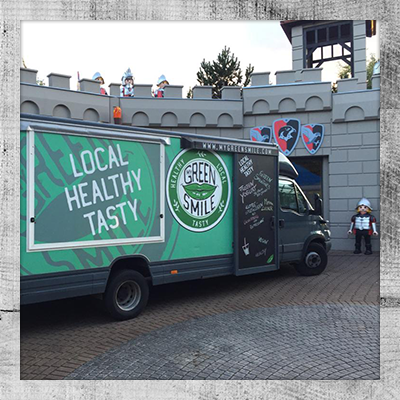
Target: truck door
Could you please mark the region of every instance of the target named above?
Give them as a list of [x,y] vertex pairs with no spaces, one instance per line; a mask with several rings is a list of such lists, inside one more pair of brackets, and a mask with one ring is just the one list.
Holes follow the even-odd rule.
[[236,276],[279,269],[278,234],[277,220],[278,215],[278,152],[275,148],[269,155],[235,154],[234,163],[234,182],[233,187],[235,203],[234,207],[235,241],[234,239],[235,271]]
[[308,212],[307,201],[295,182],[289,179],[284,179],[280,178],[279,183],[279,194],[280,208],[279,212],[280,238],[280,250],[282,262],[293,261],[298,261],[301,259],[303,247],[306,240],[310,233],[311,229],[310,223],[312,222]]

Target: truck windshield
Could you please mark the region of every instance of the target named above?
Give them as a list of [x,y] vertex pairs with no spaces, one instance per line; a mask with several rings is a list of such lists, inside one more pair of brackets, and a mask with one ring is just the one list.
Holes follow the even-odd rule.
[[298,208],[295,189],[293,182],[280,180],[279,183],[279,188],[280,206],[282,210],[291,210],[297,212],[298,212]]
[[296,184],[290,181],[280,180],[279,182],[279,186],[280,206],[282,210],[289,210],[294,211],[300,214],[306,213],[308,209],[313,209],[309,203],[300,189]]

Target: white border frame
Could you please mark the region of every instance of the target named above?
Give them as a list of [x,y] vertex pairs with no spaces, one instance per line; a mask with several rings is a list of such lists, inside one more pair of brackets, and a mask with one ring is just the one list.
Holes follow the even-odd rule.
[[[166,140],[156,137],[152,137],[137,139],[130,139],[117,137],[108,137],[91,135],[77,134],[74,136],[80,136],[106,139],[111,140],[117,140],[132,141],[140,143],[147,143],[158,144],[160,147],[160,183],[159,187],[160,193],[159,197],[160,205],[160,213],[163,217],[157,216],[160,220],[160,236],[117,239],[68,242],[63,242],[40,244],[35,244],[35,223],[30,222],[30,219],[35,216],[35,130],[28,126],[27,131],[27,211],[26,219],[27,229],[26,246],[27,252],[57,250],[64,250],[81,248],[104,247],[112,246],[131,245],[155,243],[161,243],[165,241],[165,144]],[[53,134],[70,135],[74,134],[62,132],[50,132]]]
[[[4,27],[8,29],[0,38],[1,85],[2,89],[1,104],[4,111],[0,120],[0,139],[5,151],[0,152],[1,171],[7,179],[2,182],[2,201],[0,205],[3,227],[0,244],[2,255],[0,263],[0,333],[2,357],[0,396],[10,399],[29,398],[33,400],[80,400],[132,399],[133,395],[139,400],[197,400],[227,399],[231,400],[256,399],[322,399],[330,400],[367,399],[397,399],[400,371],[400,278],[399,259],[400,237],[396,235],[399,193],[399,166],[392,160],[398,160],[400,149],[398,145],[400,120],[398,110],[400,106],[397,53],[400,30],[398,4],[395,0],[388,0],[383,4],[377,0],[362,0],[358,2],[343,2],[339,0],[328,2],[305,0],[301,2],[274,1],[268,0],[257,2],[248,0],[216,3],[208,0],[188,3],[178,2],[163,3],[128,0],[119,7],[109,7],[110,3],[97,1],[83,2],[74,0],[70,2],[23,0],[18,3],[9,2],[0,8]],[[19,124],[19,110],[20,22],[31,20],[119,20],[134,19],[140,21],[163,20],[180,21],[184,20],[223,21],[244,20],[295,19],[344,19],[375,18],[381,22],[382,69],[381,94],[381,220],[381,325],[381,379],[376,381],[140,381],[20,381],[20,288],[19,284],[20,254],[20,244]]]

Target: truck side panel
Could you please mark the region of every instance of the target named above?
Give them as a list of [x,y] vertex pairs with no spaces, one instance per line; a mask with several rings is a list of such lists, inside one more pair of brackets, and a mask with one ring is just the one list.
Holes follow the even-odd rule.
[[[169,264],[175,260],[198,260],[191,263],[179,262],[180,272],[189,271],[186,276],[199,276],[212,275],[212,268],[217,268],[216,275],[229,273],[229,261],[221,268],[220,261],[207,261],[221,257],[229,260],[233,252],[233,210],[230,198],[224,216],[212,229],[202,232],[189,230],[176,221],[166,203],[165,194],[165,176],[171,165],[181,151],[179,138],[172,138],[169,146],[138,141],[122,140],[43,132],[24,132],[21,136],[21,291],[34,289],[36,280],[41,276],[48,281],[51,274],[58,278],[56,286],[70,289],[71,277],[76,271],[96,271],[100,269],[108,270],[113,261],[120,257],[139,255],[149,261],[151,273],[155,284],[180,279],[184,275],[171,277]],[[219,154],[226,166],[230,181],[232,176],[232,154]],[[107,280],[105,274],[100,274],[98,283],[95,291],[100,290]],[[86,283],[81,284],[82,294],[89,294],[90,289],[84,289]],[[163,166],[159,161],[163,150],[164,154]],[[202,273],[202,264],[208,272]]]

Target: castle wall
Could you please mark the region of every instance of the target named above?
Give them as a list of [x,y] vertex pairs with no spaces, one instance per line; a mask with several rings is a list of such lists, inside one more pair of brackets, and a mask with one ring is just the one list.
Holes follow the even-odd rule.
[[[81,80],[81,91],[69,90],[69,76],[54,74],[49,74],[49,82],[52,86],[36,86],[36,70],[21,69],[21,112],[108,123],[113,123],[113,107],[120,106],[122,110],[122,123],[126,125],[164,129],[196,134],[248,139],[251,128],[258,126],[271,126],[275,120],[283,118],[297,118],[301,124],[322,124],[326,130],[321,148],[313,156],[308,152],[300,138],[290,158],[323,156],[323,166],[324,216],[330,220],[334,249],[348,250],[354,248],[354,238],[349,239],[347,233],[355,207],[360,198],[366,197],[370,200],[379,224],[380,216],[379,153],[379,121],[380,103],[379,76],[374,77],[372,90],[361,90],[358,78],[338,81],[338,93],[332,93],[330,82],[321,82],[321,69],[307,70],[277,71],[277,85],[269,85],[269,73],[256,73],[252,78],[252,86],[243,89],[241,97],[239,87],[224,88],[221,99],[211,99],[211,89],[206,87],[196,87],[194,99],[182,99],[182,86],[174,86],[165,91],[165,98],[151,98],[150,85],[137,85],[136,92],[139,96],[131,98],[117,97],[119,84],[110,84],[110,96],[100,95],[100,86],[96,81]],[[373,238],[373,249],[378,250],[379,239]]]

